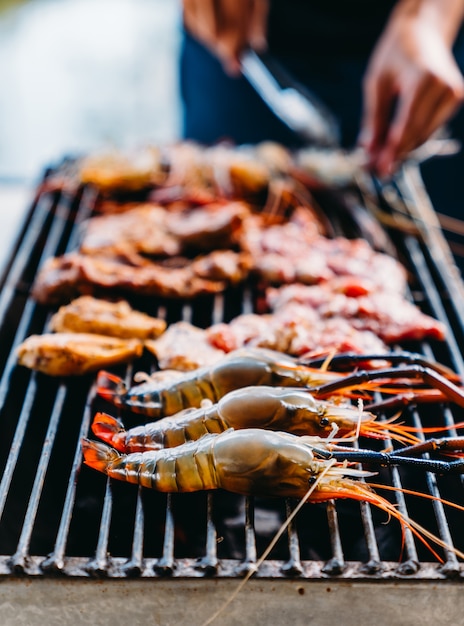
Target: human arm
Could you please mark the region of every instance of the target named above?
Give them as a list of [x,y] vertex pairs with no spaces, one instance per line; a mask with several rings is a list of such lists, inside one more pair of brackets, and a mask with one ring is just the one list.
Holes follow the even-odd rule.
[[464,100],[464,80],[452,53],[453,42],[464,17],[464,0],[401,0],[393,11],[384,31],[372,54],[363,83],[364,111],[361,126],[360,142],[365,148],[371,168],[381,176],[390,175],[397,164],[413,149],[425,141],[432,133],[449,119]]
[[240,56],[245,48],[250,47],[257,49],[263,49],[266,44],[266,25],[268,10],[268,0],[183,0],[183,17],[185,26],[190,32],[194,36],[211,50],[221,61],[226,71],[231,74],[238,74],[240,70]]

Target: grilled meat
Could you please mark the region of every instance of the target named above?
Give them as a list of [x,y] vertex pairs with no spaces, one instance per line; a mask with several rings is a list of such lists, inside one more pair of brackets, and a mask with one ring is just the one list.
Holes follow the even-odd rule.
[[209,341],[215,346],[227,352],[246,346],[268,348],[296,356],[302,356],[308,353],[313,354],[330,351],[359,353],[357,354],[374,353],[382,354],[388,350],[386,344],[371,331],[356,329],[350,321],[342,318],[322,319],[316,313],[303,306],[291,304],[275,313],[261,315],[249,314],[238,316],[228,324],[221,323],[212,326],[206,331]]
[[152,317],[132,309],[126,301],[111,302],[87,296],[83,296],[62,307],[53,315],[49,323],[50,330],[57,332],[93,333],[121,338],[156,339],[166,330],[166,322],[161,319]]
[[80,375],[96,371],[102,368],[130,361],[140,356],[143,350],[143,343],[136,339],[120,339],[93,334],[79,333],[58,333],[54,334],[33,335],[27,338],[16,350],[18,364],[25,366],[52,376],[63,376]]
[[369,291],[366,281],[362,282],[357,294],[353,282],[347,284],[348,293],[341,290],[342,283],[336,282],[312,286],[295,284],[276,289],[271,287],[267,293],[267,300],[271,310],[277,314],[291,303],[297,303],[308,310],[308,315],[313,316],[315,312],[321,319],[344,319],[349,321],[351,326],[358,330],[368,330],[375,334],[388,344],[411,340],[435,339],[445,340],[445,328],[441,322],[423,313],[400,293],[391,292],[372,287]]
[[248,220],[241,240],[242,248],[252,255],[253,271],[267,283],[276,285],[297,282],[311,285],[327,281],[340,276],[352,276],[358,279],[365,278],[375,282],[377,286],[389,291],[404,292],[407,282],[405,269],[395,258],[376,251],[365,240],[340,237],[330,239],[319,235],[314,226],[294,221],[264,228],[256,221]]
[[133,266],[113,260],[74,253],[48,259],[39,273],[33,287],[33,295],[37,301],[43,304],[58,304],[69,300],[80,294],[97,294],[101,295],[126,293],[173,298],[190,298],[201,295],[221,292],[228,283],[246,279],[249,271],[248,255],[226,251],[213,253],[212,263],[208,263],[208,257],[200,257],[184,267],[171,267],[147,261],[141,266]]
[[236,202],[229,203],[216,203],[186,211],[172,211],[157,205],[145,203],[121,213],[97,216],[88,220],[79,252],[86,254],[115,256],[119,254],[133,252],[158,257],[171,257],[198,251],[209,251],[218,248],[230,248],[235,245],[235,235],[249,211],[244,203]]
[[145,347],[157,357],[158,364],[161,369],[172,369],[186,371],[193,370],[214,363],[224,356],[224,351],[215,347],[211,344],[205,331],[186,322],[179,322],[171,325],[163,335],[155,340],[149,340],[145,342]]
[[161,183],[166,177],[162,162],[162,156],[159,148],[151,146],[126,153],[115,151],[92,155],[83,158],[79,164],[79,175],[81,182],[95,185],[103,192],[124,190],[125,191],[137,191]]

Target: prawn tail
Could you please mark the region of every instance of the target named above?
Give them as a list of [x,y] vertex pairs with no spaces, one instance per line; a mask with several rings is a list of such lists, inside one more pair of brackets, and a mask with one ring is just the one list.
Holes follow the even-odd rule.
[[125,453],[124,436],[126,432],[122,423],[120,420],[106,413],[98,412],[95,416],[91,428],[94,435],[103,441],[113,446],[117,450]]
[[103,370],[98,373],[97,380],[97,394],[104,399],[113,402],[120,396],[127,392],[127,388],[123,380],[119,377],[107,371]]
[[84,459],[85,464],[94,469],[103,473],[108,474],[108,470],[113,464],[116,461],[121,457],[120,453],[105,444],[97,442],[84,438],[83,438],[81,442]]

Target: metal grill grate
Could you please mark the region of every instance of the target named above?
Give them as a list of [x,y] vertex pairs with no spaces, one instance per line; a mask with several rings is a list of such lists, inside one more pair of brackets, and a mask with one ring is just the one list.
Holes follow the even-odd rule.
[[[254,569],[258,558],[296,503],[244,497],[223,493],[165,495],[112,482],[81,465],[80,439],[87,435],[94,411],[101,410],[103,401],[96,397],[93,377],[58,381],[15,366],[14,350],[28,335],[44,331],[50,312],[29,298],[29,289],[44,259],[74,249],[82,223],[92,212],[97,197],[86,188],[71,197],[58,193],[38,193],[2,282],[0,301],[0,335],[1,355],[0,406],[2,430],[0,449],[0,575],[11,575],[127,578],[132,577],[157,578],[239,577]],[[307,505],[290,524],[287,531],[255,574],[257,578],[343,579],[356,580],[442,580],[461,576],[461,566],[453,551],[437,549],[443,564],[407,531],[403,537],[399,525],[366,503],[330,502],[326,505]],[[447,343],[403,346],[449,365],[464,377],[462,353],[464,326],[461,285],[435,256],[430,242],[394,233],[394,242],[411,275],[411,297],[421,309],[443,321],[449,330]],[[203,327],[253,309],[253,291],[247,286],[192,303],[137,301],[137,307],[172,322],[183,319]],[[419,499],[400,492],[389,496],[402,512],[437,534],[448,545],[464,550],[459,513],[437,502]],[[462,477],[444,477],[395,469],[382,470],[379,480],[463,503]],[[462,411],[448,406],[409,408],[407,417],[414,426],[440,423],[449,428],[447,435],[456,435],[455,424],[463,419]],[[394,201],[408,205],[414,187],[405,179],[403,189],[396,188]],[[144,358],[119,373],[130,382],[133,372],[151,367]]]

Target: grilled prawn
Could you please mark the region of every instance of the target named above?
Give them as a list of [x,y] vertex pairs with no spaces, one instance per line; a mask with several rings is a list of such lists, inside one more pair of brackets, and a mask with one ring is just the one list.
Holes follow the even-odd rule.
[[84,439],[82,445],[85,464],[113,478],[168,493],[222,489],[244,495],[257,495],[269,497],[290,497],[304,499],[310,502],[321,502],[333,499],[350,499],[369,502],[385,511],[414,533],[433,552],[423,535],[442,546],[443,542],[415,524],[412,520],[406,518],[389,502],[376,493],[364,482],[357,481],[353,478],[372,474],[332,461],[317,459],[311,444],[294,435],[257,429],[246,429],[239,431],[230,430],[217,435],[209,434],[194,442],[186,443],[178,447],[123,455],[105,444]]
[[299,366],[295,360],[283,354],[265,349],[240,349],[229,354],[211,366],[198,369],[168,380],[163,376],[159,379],[156,374],[147,381],[128,389],[121,379],[110,373],[103,371],[98,374],[97,389],[98,394],[115,405],[151,417],[159,417],[163,415],[172,415],[188,407],[199,408],[203,400],[207,399],[215,403],[231,391],[241,388],[258,385],[302,387],[309,384],[321,384],[325,382],[337,380],[340,376],[336,373]]
[[220,433],[229,429],[258,428],[292,433],[296,435],[314,435],[325,437],[335,434],[341,437],[355,434],[358,430],[361,435],[381,438],[389,436],[405,443],[418,441],[414,436],[402,431],[402,426],[389,422],[376,422],[373,414],[359,410],[350,404],[331,401],[318,400],[307,391],[280,387],[257,386],[235,390],[224,396],[217,404],[196,409],[186,409],[173,416],[125,430],[122,423],[116,418],[104,413],[96,413],[91,429],[95,435],[123,453],[141,452],[177,446],[211,433]]
[[[124,455],[104,444],[84,439],[82,443],[85,463],[113,478],[137,484],[164,492],[191,492],[200,490],[223,489],[240,494],[249,495],[303,497],[311,481],[318,477],[328,463],[315,458],[311,445],[302,442],[297,436],[258,429],[247,429],[240,431],[231,430],[218,434],[209,434],[194,442],[189,442],[177,447]],[[314,500],[321,500],[344,496],[365,499],[365,492],[370,493],[368,488],[344,477],[348,475],[358,476],[360,471],[334,465],[314,493]]]
[[[231,391],[250,386],[263,386],[305,387],[318,397],[330,397],[335,395],[361,393],[365,390],[375,391],[380,390],[393,395],[404,393],[405,389],[415,402],[451,400],[464,408],[464,390],[449,379],[457,376],[437,364],[433,364],[421,359],[420,363],[416,363],[415,355],[410,355],[413,365],[399,368],[383,368],[373,371],[358,370],[353,373],[342,374],[321,368],[308,367],[289,356],[275,351],[259,348],[243,348],[230,353],[210,366],[168,377],[164,372],[157,372],[145,382],[128,389],[122,379],[103,370],[98,374],[97,393],[118,407],[151,417],[169,416],[190,407],[199,408],[205,399],[215,403]],[[423,389],[423,383],[430,385],[433,389]],[[381,357],[387,362],[390,357],[386,354]],[[364,363],[371,357],[363,356]],[[415,380],[417,384],[413,386],[409,381]],[[379,379],[377,386],[371,383]],[[407,355],[402,355],[403,360],[407,360]],[[394,353],[391,361],[396,361]],[[398,385],[392,384],[396,378]]]

